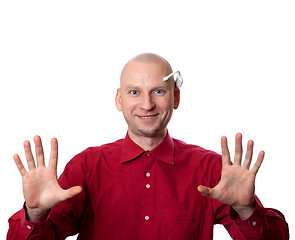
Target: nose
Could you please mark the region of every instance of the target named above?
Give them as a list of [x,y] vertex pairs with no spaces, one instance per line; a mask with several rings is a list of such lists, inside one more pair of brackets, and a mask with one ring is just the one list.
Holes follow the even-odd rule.
[[148,111],[152,110],[155,106],[154,100],[153,99],[151,95],[149,94],[147,94],[142,97],[141,108],[146,111]]

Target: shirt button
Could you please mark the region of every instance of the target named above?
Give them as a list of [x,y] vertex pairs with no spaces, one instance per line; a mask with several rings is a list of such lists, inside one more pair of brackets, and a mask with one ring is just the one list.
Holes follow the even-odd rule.
[[146,184],[146,188],[150,189],[149,188],[151,187],[150,184]]
[[148,153],[147,152],[146,156],[150,156],[152,154]]
[[144,217],[147,222],[149,220],[149,216],[146,216]]
[[148,171],[146,174],[146,177],[150,177],[151,175]]
[[256,221],[253,221],[252,225],[254,228],[257,224]]
[[27,225],[27,229],[31,230],[33,228],[31,226]]

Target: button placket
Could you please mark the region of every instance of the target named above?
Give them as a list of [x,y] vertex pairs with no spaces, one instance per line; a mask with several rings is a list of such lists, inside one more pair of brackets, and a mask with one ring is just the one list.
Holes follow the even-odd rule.
[[[148,178],[151,176],[150,171],[147,171],[145,175],[147,179]],[[146,186],[145,184],[146,189],[150,189],[151,187],[150,183],[147,181]],[[149,158],[151,154],[152,153],[148,152],[145,154],[146,158]]]
[[28,232],[29,232],[33,231],[34,225],[28,224],[27,224],[23,227],[25,227],[25,231]]
[[152,154],[150,152],[146,152],[144,155],[144,166],[142,178],[143,178],[143,193],[142,198],[143,196],[142,202],[143,200],[142,214],[142,218],[144,226],[144,231],[147,235],[150,231],[150,224],[152,216],[153,203],[152,199],[153,191],[153,186],[151,175],[152,177],[152,169],[153,163],[154,163]]

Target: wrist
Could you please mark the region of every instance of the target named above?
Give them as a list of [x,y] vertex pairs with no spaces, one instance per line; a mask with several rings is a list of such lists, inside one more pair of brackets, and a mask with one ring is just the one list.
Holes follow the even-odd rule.
[[242,220],[244,220],[250,217],[253,213],[255,209],[255,199],[253,196],[251,203],[249,205],[245,206],[235,205],[230,206],[235,210]]
[[25,203],[24,207],[26,212],[26,218],[28,221],[35,222],[39,222],[44,221],[47,217],[50,210],[49,208],[48,210],[46,209],[32,208],[28,207],[26,203]]

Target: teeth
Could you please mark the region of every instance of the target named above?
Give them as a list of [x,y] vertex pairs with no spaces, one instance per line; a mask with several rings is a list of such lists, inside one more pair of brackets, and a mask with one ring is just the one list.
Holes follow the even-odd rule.
[[141,117],[144,119],[148,119],[152,118],[152,116],[149,116],[145,117]]

